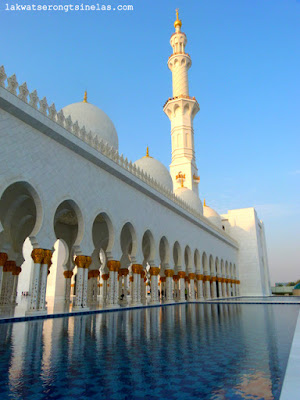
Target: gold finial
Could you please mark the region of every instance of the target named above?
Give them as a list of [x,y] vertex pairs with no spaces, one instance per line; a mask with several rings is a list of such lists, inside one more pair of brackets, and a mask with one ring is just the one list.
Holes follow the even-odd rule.
[[85,91],[84,94],[83,102],[86,103],[87,103],[87,91]]
[[178,26],[180,30],[180,27],[181,29],[182,23],[180,19],[179,21],[179,10],[177,7],[176,12],[176,21],[174,23],[175,30]]
[[203,206],[204,205],[206,207],[207,207],[205,199],[204,200]]
[[147,145],[146,152],[146,157],[149,157],[149,148]]

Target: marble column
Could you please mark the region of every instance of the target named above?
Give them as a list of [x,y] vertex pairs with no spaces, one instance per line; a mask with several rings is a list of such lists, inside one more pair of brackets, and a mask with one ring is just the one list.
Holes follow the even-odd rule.
[[150,273],[151,297],[150,304],[159,304],[158,291],[158,282],[159,268],[157,267],[152,266],[150,269],[149,273]]
[[132,287],[132,304],[135,305],[141,305],[140,286],[140,276],[142,269],[142,265],[138,264],[133,264],[132,267],[133,278]]
[[227,277],[225,281],[226,289],[227,298],[228,297],[230,297],[230,291],[229,282],[229,278]]
[[222,283],[221,279],[223,279],[218,276],[217,279],[217,283],[218,287],[219,297],[222,297]]
[[216,277],[215,276],[211,276],[211,298],[216,298],[217,296],[216,280]]
[[142,270],[141,273],[140,292],[141,290],[141,303],[144,305],[148,304],[147,303],[147,297],[146,284],[147,280],[145,276],[146,275],[144,270]]
[[189,288],[190,286],[189,291],[189,297],[190,301],[195,301],[195,277],[196,277],[194,273],[189,273],[189,279],[190,281]]
[[16,266],[13,271],[12,273],[13,277],[13,286],[11,298],[11,304],[13,305],[17,305],[16,301],[17,295],[18,277],[22,270],[21,267],[17,266]]
[[211,298],[210,287],[210,275],[204,275],[204,279],[205,291],[205,299],[209,299]]
[[71,303],[70,302],[71,286],[71,279],[73,275],[73,272],[69,270],[65,271],[64,270],[65,284],[65,295],[64,299],[67,304]]
[[179,301],[181,302],[185,302],[185,273],[184,271],[180,271],[178,272],[179,284]]
[[119,306],[118,301],[119,303],[118,288],[118,272],[120,268],[120,262],[115,260],[110,260],[107,262],[107,266],[110,272],[109,273],[109,286],[108,303],[108,307],[113,308],[118,308]]
[[[45,254],[44,250],[36,248],[32,250],[31,256],[34,262],[32,277],[31,289],[29,307],[25,315],[29,315],[37,313],[38,311],[39,292],[40,286],[41,265],[43,261]],[[41,311],[41,313],[45,313],[45,311]]]
[[11,306],[11,299],[13,287],[13,283],[14,279],[12,273],[15,268],[16,268],[16,264],[15,261],[13,261],[7,260],[3,268],[3,274],[2,287],[0,301],[1,306]]
[[50,250],[44,250],[44,258],[41,266],[40,285],[39,293],[38,306],[38,310],[41,311],[45,311],[46,309],[45,305],[46,295],[47,280],[48,274],[48,268],[50,268],[51,263],[52,251]]
[[87,299],[88,281],[88,276],[89,266],[90,266],[92,262],[92,258],[90,256],[86,256],[86,259],[85,266],[83,269],[83,288],[82,301],[82,305],[83,309],[88,309],[87,304]]
[[203,295],[203,274],[198,274],[196,275],[197,283],[197,292],[198,296],[197,299],[199,300],[203,300],[204,296]]
[[226,288],[226,281],[223,275],[222,280],[222,293],[223,297],[227,297]]
[[173,282],[174,270],[170,269],[166,269],[165,271],[166,281],[166,296],[165,298],[167,303],[172,303],[174,302],[173,289]]
[[7,253],[1,252],[0,253],[0,299],[1,297],[2,286],[3,276],[3,268],[5,264],[8,259],[8,257]]
[[175,302],[178,302],[179,300],[179,290],[178,279],[178,275],[173,275],[174,287],[174,298]]
[[78,255],[75,259],[75,264],[77,265],[76,286],[76,292],[75,305],[72,310],[82,310],[83,300],[83,293],[84,277],[84,273],[86,261],[86,257],[83,255]]
[[109,278],[109,274],[102,274],[102,279],[103,283],[102,290],[102,301],[103,305],[107,305],[106,304],[108,300],[108,286],[107,288]]
[[161,276],[160,279],[160,298],[161,302],[164,302],[165,300],[165,296],[166,292],[165,288],[166,282],[166,278],[165,276]]

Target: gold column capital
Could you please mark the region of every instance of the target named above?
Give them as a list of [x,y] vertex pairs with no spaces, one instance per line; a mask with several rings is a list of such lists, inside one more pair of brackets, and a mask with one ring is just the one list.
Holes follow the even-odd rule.
[[179,271],[178,274],[178,278],[180,279],[185,278],[186,273],[184,272],[186,271]]
[[13,271],[16,267],[16,262],[14,261],[9,261],[11,260],[7,261],[6,262],[3,268],[3,272],[13,272]]
[[111,260],[107,261],[107,266],[109,270],[110,271],[114,271],[118,272],[120,268],[120,262],[115,260]]
[[21,273],[22,269],[20,266],[15,266],[15,267],[12,272],[12,275],[17,276]]
[[51,261],[52,255],[52,251],[50,250],[44,249],[44,253],[43,264],[47,264],[48,266],[49,267],[50,267],[52,263]]
[[92,258],[90,256],[86,256],[86,259],[85,268],[89,268],[89,266],[90,266],[92,262]]
[[102,274],[102,278],[105,282],[106,281],[109,279],[109,274]]
[[196,279],[199,280],[203,280],[204,279],[204,275],[202,274],[196,274]]
[[1,252],[0,255],[0,266],[4,266],[6,262],[8,259],[8,254],[3,252]]
[[149,273],[150,271],[150,275],[158,276],[160,271],[158,267],[151,267]]
[[143,268],[141,264],[133,264],[132,267],[132,273],[136,274],[140,274]]
[[174,275],[174,270],[170,269],[166,269],[165,272],[165,276],[167,277],[171,277],[171,279]]
[[31,256],[35,264],[41,264],[43,260],[45,253],[43,249],[37,248],[32,250]]
[[76,256],[75,261],[75,265],[76,263],[77,268],[85,268],[86,261],[86,257],[83,255],[80,255]]
[[73,271],[67,270],[68,271],[64,271],[63,274],[66,279],[71,278],[73,275]]
[[196,276],[195,273],[189,273],[188,277],[190,277],[188,278],[194,280]]

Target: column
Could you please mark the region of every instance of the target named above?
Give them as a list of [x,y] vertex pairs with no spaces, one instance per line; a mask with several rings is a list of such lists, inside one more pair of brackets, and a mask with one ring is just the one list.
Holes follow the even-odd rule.
[[191,301],[195,301],[195,274],[193,273],[189,273],[190,286],[190,290],[189,292],[190,296],[189,296]]
[[141,273],[141,280],[140,285],[141,289],[141,303],[144,305],[148,304],[147,303],[146,283],[147,281],[144,270],[142,270]]
[[69,270],[65,271],[64,270],[65,284],[65,297],[64,299],[67,304],[71,303],[70,302],[71,286],[71,279],[73,275],[73,272]]
[[174,270],[170,269],[166,269],[165,271],[166,281],[166,302],[171,303],[175,302],[174,301],[173,290],[173,282]]
[[173,275],[174,289],[174,298],[175,302],[179,301],[179,295],[178,280],[178,275]]
[[16,301],[17,295],[17,289],[18,281],[18,277],[22,270],[21,267],[17,266],[16,266],[13,271],[12,273],[13,277],[13,285],[11,299],[11,304],[13,305],[17,305]]
[[1,293],[0,304],[3,306],[10,306],[11,304],[11,299],[13,287],[13,278],[12,273],[15,268],[16,268],[16,264],[15,261],[11,261],[10,260],[6,261],[4,266],[3,269],[3,273],[2,288]]
[[86,260],[85,265],[83,269],[83,285],[82,304],[82,308],[88,310],[87,303],[87,297],[88,279],[88,269],[92,262],[92,258],[89,256],[85,256]]
[[237,280],[237,296],[240,296],[240,280]]
[[197,286],[198,300],[203,300],[204,296],[203,298],[203,280],[204,276],[201,274],[197,274],[196,276],[197,282]]
[[185,297],[186,301],[189,301],[190,299],[190,295],[189,290],[190,280],[188,276],[186,276],[185,279]]
[[86,257],[83,255],[78,255],[75,260],[75,264],[77,265],[76,286],[76,290],[75,307],[73,307],[73,310],[80,310],[82,309],[83,295],[83,290],[84,272],[86,260]]
[[1,297],[2,284],[3,278],[3,268],[5,264],[8,259],[8,257],[7,253],[1,252],[0,253],[0,299]]
[[185,271],[180,271],[178,272],[179,284],[179,301],[181,302],[185,302]]
[[160,279],[160,298],[161,302],[165,301],[165,288],[166,278],[165,276],[161,276]]
[[[30,300],[29,307],[26,313],[24,314],[29,315],[33,313],[37,313],[38,307],[39,294],[40,282],[40,276],[41,264],[44,258],[45,253],[43,249],[40,249],[36,248],[38,249],[33,249],[31,256],[34,262],[34,264],[32,276],[32,284],[31,286],[32,288],[30,296]],[[44,313],[44,311],[41,312]]]
[[133,264],[132,267],[133,280],[132,283],[132,304],[135,305],[141,305],[140,286],[140,274],[142,269],[142,265],[138,264]]
[[120,268],[119,273],[119,301],[121,305],[126,306],[127,306],[128,303],[127,298],[127,286],[126,288],[127,275],[129,274],[129,270],[126,268]]
[[229,284],[229,280],[228,276],[225,280],[226,290],[227,297],[230,297],[230,289]]
[[150,274],[150,281],[151,293],[151,297],[150,304],[157,304],[159,303],[158,292],[158,281],[159,269],[160,268],[152,266],[154,267],[151,267],[149,272]]
[[117,308],[119,307],[118,300],[118,282],[117,280],[118,272],[120,268],[120,262],[115,260],[110,260],[107,262],[107,266],[110,272],[109,273],[109,282],[108,303],[108,307],[113,308]]
[[216,282],[216,278],[215,276],[211,276],[211,298],[215,298],[217,297],[216,294],[217,296]]
[[218,287],[219,297],[222,297],[222,277],[221,279],[218,275],[217,279],[217,283]]
[[46,292],[47,280],[48,272],[48,268],[50,268],[51,262],[52,253],[51,250],[44,250],[44,258],[41,266],[40,285],[39,292],[38,307],[39,311],[45,311],[46,309],[45,304]]
[[210,275],[204,275],[203,280],[204,280],[205,290],[205,297],[206,299],[210,299],[211,298],[210,287]]
[[109,274],[102,274],[103,285],[102,290],[102,299],[103,305],[106,305],[106,303],[108,299],[108,293],[107,287],[109,278]]
[[222,293],[223,297],[227,297],[226,288],[226,280],[224,276],[222,278]]
[[114,271],[115,278],[114,281],[114,304],[118,306],[119,306],[119,296],[120,296],[118,284],[118,276],[120,268],[120,262],[118,261],[115,262]]

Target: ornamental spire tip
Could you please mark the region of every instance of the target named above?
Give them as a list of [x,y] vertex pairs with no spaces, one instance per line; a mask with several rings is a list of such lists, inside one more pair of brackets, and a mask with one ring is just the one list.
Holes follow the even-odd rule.
[[86,103],[87,103],[87,91],[85,91],[84,94],[83,102]]
[[180,29],[182,25],[182,21],[180,20],[179,19],[179,10],[177,7],[176,12],[176,21],[174,22],[174,26],[176,30],[176,31],[180,31]]

